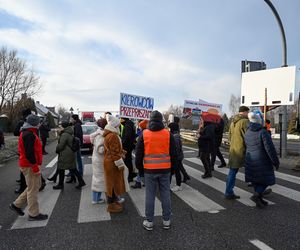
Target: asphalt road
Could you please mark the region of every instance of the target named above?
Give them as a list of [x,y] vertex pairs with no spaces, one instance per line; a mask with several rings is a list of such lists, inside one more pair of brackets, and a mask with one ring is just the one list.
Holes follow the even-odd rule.
[[[199,175],[203,168],[196,157],[197,152],[190,148],[185,148],[185,158],[184,163],[192,178],[187,184],[181,194],[172,192],[172,226],[170,230],[163,230],[161,223],[161,216],[156,216],[154,230],[150,232],[143,229],[142,224],[143,219],[141,210],[139,208],[143,202],[139,202],[135,197],[143,197],[144,188],[137,193],[133,191],[125,196],[125,211],[120,214],[112,214],[103,219],[102,215],[106,215],[105,204],[91,206],[88,199],[90,188],[89,184],[81,191],[74,188],[75,184],[65,184],[64,192],[52,191],[52,183],[47,183],[46,189],[39,194],[43,199],[45,209],[50,209],[51,215],[46,225],[37,227],[27,222],[26,218],[20,218],[8,209],[8,205],[17,197],[14,192],[18,175],[17,161],[11,161],[0,167],[0,249],[143,249],[300,249],[300,215],[300,181],[299,174],[285,171],[277,180],[278,185],[273,187],[273,192],[267,198],[272,204],[261,210],[254,207],[249,198],[252,191],[241,178],[236,181],[236,192],[242,195],[241,201],[229,201],[224,199],[222,188],[225,184],[226,174],[215,170],[213,179],[202,181]],[[49,164],[55,157],[53,144],[46,146],[51,153],[44,158],[43,175],[47,178],[55,169],[56,165]],[[91,157],[84,153],[83,158],[86,169],[90,169]],[[84,175],[88,182],[90,173]],[[79,216],[84,220],[79,223]]]

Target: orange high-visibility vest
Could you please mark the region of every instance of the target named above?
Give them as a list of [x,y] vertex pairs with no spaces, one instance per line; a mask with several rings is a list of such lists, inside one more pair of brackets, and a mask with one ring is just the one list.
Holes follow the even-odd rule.
[[146,128],[143,132],[144,146],[144,169],[167,169],[171,168],[170,153],[169,155],[170,145],[170,132],[165,129],[163,129],[159,131],[151,131],[147,129]]

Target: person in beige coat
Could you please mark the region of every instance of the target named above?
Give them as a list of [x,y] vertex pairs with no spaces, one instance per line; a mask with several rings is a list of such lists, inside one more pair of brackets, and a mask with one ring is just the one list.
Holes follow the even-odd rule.
[[103,198],[101,198],[101,194],[106,191],[105,185],[104,168],[103,163],[104,165],[104,136],[103,138],[104,128],[107,123],[106,119],[102,118],[97,121],[97,125],[99,126],[98,130],[90,135],[90,139],[92,144],[94,145],[92,157],[92,165],[93,171],[91,188],[92,192],[92,204],[96,204],[105,202]]
[[123,206],[118,200],[118,196],[119,196],[125,193],[128,186],[128,182],[124,179],[124,171],[126,168],[123,159],[125,152],[122,148],[122,144],[119,136],[120,132],[119,133],[120,120],[112,115],[107,115],[106,118],[108,123],[105,127],[103,135],[104,137],[104,170],[106,185],[106,191],[108,206],[107,211],[113,213],[123,212]]

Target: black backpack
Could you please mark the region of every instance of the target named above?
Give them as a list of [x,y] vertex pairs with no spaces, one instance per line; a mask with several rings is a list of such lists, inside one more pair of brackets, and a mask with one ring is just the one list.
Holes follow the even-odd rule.
[[71,150],[74,152],[78,152],[76,151],[80,150],[80,139],[76,137],[73,136],[72,144],[71,146]]

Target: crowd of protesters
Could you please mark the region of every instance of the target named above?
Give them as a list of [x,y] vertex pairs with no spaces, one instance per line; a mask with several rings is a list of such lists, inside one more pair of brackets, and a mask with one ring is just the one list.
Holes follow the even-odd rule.
[[[143,222],[144,228],[149,231],[153,230],[154,209],[155,198],[158,187],[162,205],[163,228],[168,230],[171,226],[171,204],[170,191],[179,192],[183,190],[182,184],[191,180],[183,165],[184,156],[180,134],[179,117],[175,117],[166,127],[161,113],[156,110],[151,113],[150,120],[139,121],[137,131],[133,122],[127,118],[118,118],[107,112],[97,122],[98,130],[89,136],[94,146],[92,158],[92,169],[91,204],[107,203],[107,211],[111,213],[121,213],[124,209],[124,194],[130,190],[129,183],[135,179],[135,183],[130,186],[134,189],[142,189],[145,185],[145,212],[146,218]],[[251,198],[258,208],[264,208],[269,204],[262,198],[268,187],[275,184],[274,167],[278,170],[279,164],[276,152],[269,133],[264,126],[262,115],[258,112],[249,112],[249,108],[241,106],[237,115],[233,117],[229,131],[229,140],[230,144],[228,165],[229,170],[226,182],[225,199],[233,200],[241,198],[234,191],[236,175],[240,168],[245,167],[245,181],[253,186],[255,192]],[[39,191],[45,187],[45,182],[40,171],[43,155],[47,154],[45,148],[49,130],[46,122],[41,120],[27,109],[23,111],[23,116],[14,134],[19,136],[20,170],[20,195],[14,202],[10,204],[10,208],[20,215],[24,215],[22,208],[27,201],[29,208],[29,220],[46,220],[47,216],[39,212],[37,197]],[[47,180],[55,182],[59,176],[59,182],[52,189],[64,189],[65,171],[69,169],[69,179],[67,183],[79,182],[76,188],[80,189],[86,185],[83,179],[84,167],[82,162],[80,146],[83,141],[81,122],[78,115],[72,115],[71,119],[65,117],[60,123],[58,143],[56,149],[58,156],[57,169],[54,175]],[[226,167],[226,163],[220,150],[224,127],[224,121],[218,114],[210,113],[203,113],[201,117],[197,135],[199,152],[198,156],[201,160],[205,171],[201,178],[212,178],[217,156],[220,161],[218,168]],[[173,173],[175,175],[176,185],[170,188]],[[37,136],[40,129],[42,144]],[[135,165],[132,157],[133,149],[135,154]],[[134,172],[134,165],[138,172]]]

